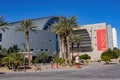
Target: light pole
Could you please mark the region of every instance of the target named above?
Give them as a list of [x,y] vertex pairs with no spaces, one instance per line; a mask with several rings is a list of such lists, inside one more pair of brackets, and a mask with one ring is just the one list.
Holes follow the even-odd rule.
[[20,44],[23,45],[23,49],[24,53],[23,52],[24,56],[24,72],[26,72],[26,66],[25,55],[25,44],[24,43]]

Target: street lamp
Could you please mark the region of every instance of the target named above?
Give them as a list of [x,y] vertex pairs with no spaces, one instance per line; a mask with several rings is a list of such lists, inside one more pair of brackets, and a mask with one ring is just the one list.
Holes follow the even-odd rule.
[[25,44],[23,43],[20,44],[24,47],[23,48],[24,54],[23,52],[24,56],[24,72],[26,72],[26,66],[25,55]]

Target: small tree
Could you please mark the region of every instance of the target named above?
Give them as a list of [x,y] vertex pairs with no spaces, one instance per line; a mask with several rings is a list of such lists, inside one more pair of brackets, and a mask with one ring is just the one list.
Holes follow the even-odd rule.
[[92,58],[87,54],[82,54],[84,55],[80,55],[79,58],[82,59],[86,60]]
[[38,53],[37,56],[36,56],[38,61],[43,62],[47,62],[48,58],[49,58],[48,53],[42,52],[43,53]]
[[2,48],[0,53],[2,54],[0,55],[7,55],[7,49],[6,48]]
[[12,54],[8,54],[5,58],[4,56],[1,60],[1,63],[5,65],[10,69],[14,69],[12,68],[16,69],[19,69],[19,66],[23,65],[23,59],[24,61],[23,56],[23,55],[19,53],[10,53]]
[[120,58],[120,49],[118,48],[114,48],[113,51],[117,53]]
[[112,59],[116,59],[120,56],[119,55],[115,50],[108,49],[108,50],[103,52],[101,55],[101,60],[106,62],[107,63]]
[[17,53],[18,52],[18,48],[17,45],[13,45],[13,46],[8,48],[7,52],[8,54],[13,53]]
[[65,59],[61,58],[54,58],[54,62],[56,63],[60,63],[58,64],[61,65],[65,63]]
[[107,65],[109,63],[111,59],[110,58],[109,56],[101,56],[102,61],[105,61]]

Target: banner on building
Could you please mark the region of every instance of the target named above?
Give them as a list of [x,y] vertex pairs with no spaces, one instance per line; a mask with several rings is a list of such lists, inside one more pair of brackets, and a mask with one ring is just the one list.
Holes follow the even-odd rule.
[[97,47],[98,51],[103,51],[108,49],[107,44],[107,36],[106,29],[99,29],[101,30],[96,30],[97,43]]

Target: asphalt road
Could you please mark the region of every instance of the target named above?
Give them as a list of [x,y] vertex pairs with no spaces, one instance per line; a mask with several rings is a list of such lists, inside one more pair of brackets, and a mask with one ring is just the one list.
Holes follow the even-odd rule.
[[0,80],[120,80],[120,64],[108,65],[104,65],[96,63],[91,63],[93,64],[89,64],[87,67],[79,69],[69,70],[55,70],[36,72],[29,72],[23,73],[25,72],[19,73],[1,73],[0,76]]

